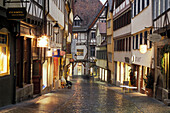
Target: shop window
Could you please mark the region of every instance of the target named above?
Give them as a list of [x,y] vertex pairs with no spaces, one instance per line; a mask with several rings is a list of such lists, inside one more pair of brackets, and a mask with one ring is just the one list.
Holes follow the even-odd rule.
[[7,42],[8,44],[7,39],[7,35],[3,34],[0,34],[0,75],[8,74],[9,72],[9,56],[8,45]]

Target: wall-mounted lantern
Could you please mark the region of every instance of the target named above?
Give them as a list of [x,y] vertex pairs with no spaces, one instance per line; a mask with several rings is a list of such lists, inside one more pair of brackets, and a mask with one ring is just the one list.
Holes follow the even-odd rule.
[[147,45],[146,44],[142,45],[144,44],[140,45],[140,47],[139,51],[143,54],[145,54],[147,51]]
[[58,23],[57,21],[53,27],[55,35],[56,34],[60,33],[59,32],[59,28],[60,28],[58,24]]

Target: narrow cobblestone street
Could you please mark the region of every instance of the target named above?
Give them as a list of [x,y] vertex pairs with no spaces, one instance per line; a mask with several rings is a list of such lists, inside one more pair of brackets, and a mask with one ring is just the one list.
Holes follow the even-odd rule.
[[162,103],[152,98],[148,97],[147,96],[136,92],[128,93],[123,93],[120,88],[112,86],[110,86],[104,83],[96,81],[82,79],[81,78],[77,79],[72,79],[73,85],[72,89],[59,89],[50,93],[46,94],[34,99],[20,103],[18,104],[5,107],[0,110],[1,113],[137,113],[141,112],[148,113],[170,113],[170,107],[166,106]]

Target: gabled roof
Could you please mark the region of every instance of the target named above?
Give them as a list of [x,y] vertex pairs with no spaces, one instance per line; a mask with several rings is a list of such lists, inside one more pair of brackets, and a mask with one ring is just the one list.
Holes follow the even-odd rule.
[[103,6],[101,2],[99,1],[101,0],[76,0],[78,1],[74,2],[74,17],[77,15],[83,20],[82,25],[82,27],[89,25],[89,21],[90,23],[93,19],[94,15],[96,15],[97,12],[98,14],[98,10],[101,9],[102,5]]
[[88,29],[92,28],[100,16],[104,10],[106,6],[107,2],[107,0],[104,5],[102,7],[94,17],[90,23],[89,22]]
[[81,17],[80,18],[77,14],[74,18],[74,20],[82,20]]

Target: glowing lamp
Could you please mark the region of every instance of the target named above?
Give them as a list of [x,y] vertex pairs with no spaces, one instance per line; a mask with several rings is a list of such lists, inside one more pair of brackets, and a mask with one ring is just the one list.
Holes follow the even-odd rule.
[[147,45],[140,45],[140,51],[143,55],[144,54],[147,52]]

